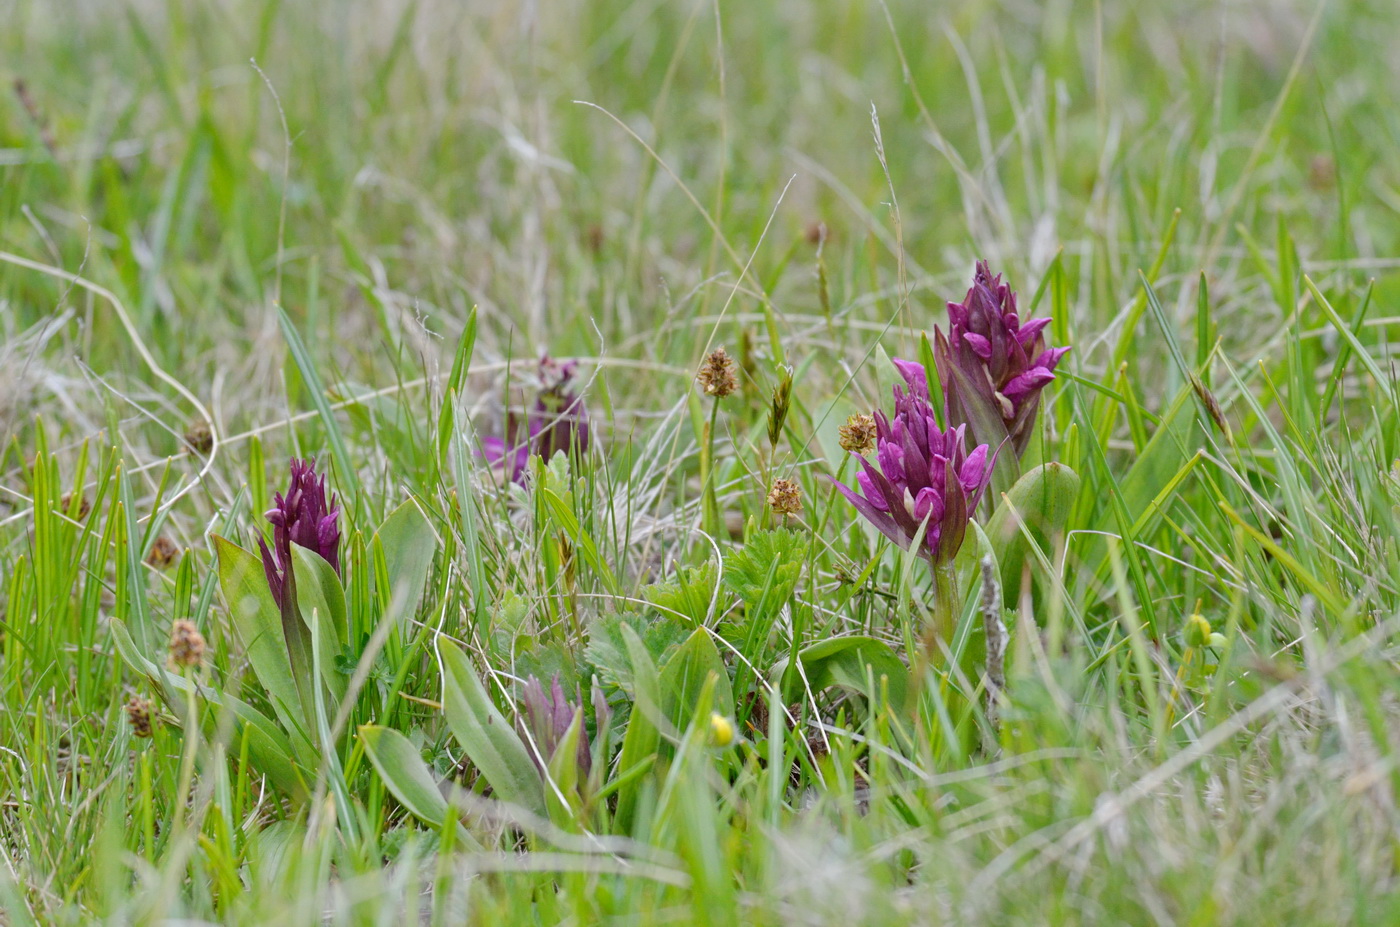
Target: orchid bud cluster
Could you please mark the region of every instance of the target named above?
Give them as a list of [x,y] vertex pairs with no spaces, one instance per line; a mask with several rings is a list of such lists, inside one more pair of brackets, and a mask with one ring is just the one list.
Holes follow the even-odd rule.
[[483,456],[493,465],[503,467],[511,482],[523,482],[531,455],[542,457],[547,462],[560,452],[582,455],[591,443],[589,417],[583,399],[569,387],[577,370],[577,361],[557,361],[546,355],[539,360],[536,373],[537,393],[534,403],[523,418],[512,412],[507,415],[504,436],[485,437],[482,446]]

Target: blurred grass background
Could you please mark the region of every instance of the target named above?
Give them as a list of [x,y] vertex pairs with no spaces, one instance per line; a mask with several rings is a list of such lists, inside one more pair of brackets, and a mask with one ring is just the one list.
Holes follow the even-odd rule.
[[[1388,467],[1396,452],[1391,362],[1400,243],[1399,80],[1393,2],[798,2],[243,0],[0,0],[0,252],[95,280],[130,313],[131,332],[100,294],[6,258],[0,266],[0,588],[5,615],[4,903],[12,918],[155,922],[168,915],[264,922],[387,923],[421,903],[442,921],[469,891],[477,919],[834,922],[1386,922],[1395,883],[1395,663],[1384,631],[1400,585]],[[1220,443],[1151,535],[1151,560],[1069,577],[1068,610],[1092,635],[1023,659],[1013,690],[1021,725],[1000,765],[965,756],[909,771],[872,749],[870,780],[901,783],[875,801],[851,778],[803,779],[780,829],[736,812],[784,783],[780,770],[724,790],[685,778],[696,812],[655,841],[685,859],[685,890],[602,880],[585,872],[506,872],[450,889],[434,840],[385,815],[383,788],[365,773],[368,833],[362,842],[265,825],[275,814],[241,791],[188,857],[151,854],[175,793],[179,737],[133,759],[120,709],[131,683],[103,630],[110,615],[212,613],[206,532],[247,533],[292,452],[324,453],[331,442],[302,363],[289,355],[276,308],[284,307],[335,402],[373,392],[342,413],[362,496],[350,492],[353,525],[375,523],[405,489],[449,513],[454,497],[434,480],[429,409],[474,305],[480,327],[466,404],[489,431],[508,392],[501,364],[545,352],[593,361],[589,397],[615,465],[610,490],[665,519],[691,495],[695,449],[680,426],[694,366],[717,343],[753,359],[751,407],[765,401],[775,360],[800,363],[797,422],[811,437],[791,466],[818,469],[826,400],[849,385],[851,408],[878,404],[891,377],[874,355],[911,353],[984,256],[1029,299],[1053,277],[1058,339],[1075,345],[1046,414],[1057,437],[1071,424],[1106,436],[1104,465],[1125,473],[1187,382],[1169,348],[1205,357],[1218,336],[1217,387],[1240,441]],[[1214,701],[1174,711],[1177,652],[1129,639],[1138,607],[1172,627],[1204,596],[1216,625],[1244,634]],[[85,480],[116,496],[115,458],[87,462],[113,445],[131,481],[70,606],[42,598],[95,538],[38,534],[33,508],[78,512],[61,493]],[[226,444],[204,481],[167,513],[164,469],[198,414],[148,368],[141,351],[205,404]],[[196,552],[184,584],[152,572],[150,598],[105,567],[109,537],[143,555],[159,527]],[[705,544],[651,542],[629,522],[615,548],[637,586]],[[530,533],[487,540],[502,589],[539,592]],[[1108,526],[1117,477],[1087,466],[1078,544]],[[1358,332],[1369,368],[1300,284],[1303,270]],[[1259,717],[1231,714],[1294,673],[1308,678]],[[1114,816],[1103,795],[1153,782],[1129,815]],[[812,557],[826,590],[846,565],[844,546]],[[745,498],[748,461],[729,471],[726,505],[752,513]],[[1095,836],[1058,856],[1043,852],[1085,820]],[[222,671],[240,660],[233,638],[209,632]],[[1152,276],[1163,316],[1146,315],[1139,270]],[[442,566],[443,613],[466,602]],[[170,478],[186,486],[199,467],[177,455]],[[33,475],[42,449],[56,451],[53,478]],[[431,674],[408,685],[418,699],[438,697]],[[857,602],[840,621],[862,623],[879,609]],[[838,758],[864,749],[829,732]],[[1246,510],[1247,533],[1219,510]],[[445,763],[441,734],[422,747]]]

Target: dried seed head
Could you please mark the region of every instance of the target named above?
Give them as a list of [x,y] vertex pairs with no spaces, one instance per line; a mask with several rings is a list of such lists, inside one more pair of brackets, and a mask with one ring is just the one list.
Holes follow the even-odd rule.
[[714,350],[706,359],[698,371],[696,379],[706,394],[718,398],[723,398],[731,394],[738,386],[734,361],[723,347]]
[[77,503],[77,508],[75,514],[73,511],[74,498],[72,493],[67,493],[62,496],[60,502],[61,511],[66,514],[73,513],[73,517],[77,520],[81,521],[87,517],[91,510],[91,503],[85,495],[78,498]]
[[145,559],[146,564],[163,570],[175,563],[179,556],[179,550],[176,544],[165,535],[161,535],[156,538]]
[[189,427],[185,433],[184,440],[187,446],[195,452],[201,455],[206,455],[212,450],[213,442],[213,431],[211,425],[205,420],[195,420]]
[[800,513],[802,507],[800,486],[794,480],[779,478],[774,480],[772,487],[767,496],[767,502],[774,512],[781,515],[795,515]]
[[863,456],[873,451],[876,445],[877,430],[874,416],[864,413],[857,413],[849,416],[845,424],[839,428],[839,446],[845,451]]
[[125,706],[128,721],[132,728],[134,736],[141,738],[149,738],[153,735],[152,720],[152,705],[150,700],[137,696],[132,696]]
[[181,618],[173,623],[169,649],[171,662],[177,666],[192,667],[200,665],[203,659],[206,647],[205,640],[193,622]]

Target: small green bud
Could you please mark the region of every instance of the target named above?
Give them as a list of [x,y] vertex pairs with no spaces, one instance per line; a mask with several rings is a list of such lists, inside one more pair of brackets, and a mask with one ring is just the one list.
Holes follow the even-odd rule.
[[1188,617],[1184,631],[1185,642],[1188,647],[1199,648],[1209,645],[1212,640],[1212,630],[1209,621],[1197,612]]

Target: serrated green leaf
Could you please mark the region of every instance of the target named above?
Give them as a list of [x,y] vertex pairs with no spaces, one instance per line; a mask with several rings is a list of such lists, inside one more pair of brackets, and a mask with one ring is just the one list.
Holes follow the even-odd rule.
[[[851,636],[837,638],[810,645],[797,653],[802,672],[787,657],[775,664],[772,675],[787,703],[803,700],[809,687],[813,694],[832,687],[838,687],[865,697],[878,696],[881,678],[887,679],[890,703],[901,708],[907,696],[909,675],[906,667],[888,644],[877,639],[863,636]],[[876,688],[874,694],[870,690],[871,681]]]
[[705,623],[714,597],[715,587],[715,568],[713,562],[707,561],[699,567],[681,567],[671,579],[643,587],[642,594],[645,599],[660,610],[682,616],[697,624]]
[[686,639],[687,629],[681,623],[665,615],[644,618],[637,615],[602,615],[589,624],[589,640],[584,654],[605,683],[623,690],[631,698],[635,698],[633,664],[621,626],[626,625],[638,636],[654,664],[663,662],[671,650],[679,646]]

